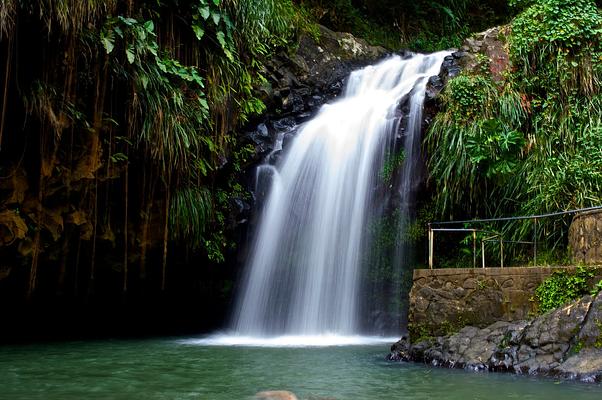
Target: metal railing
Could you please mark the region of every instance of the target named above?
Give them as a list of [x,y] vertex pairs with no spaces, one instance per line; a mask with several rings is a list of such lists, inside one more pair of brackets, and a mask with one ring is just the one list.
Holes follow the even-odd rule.
[[[499,242],[500,267],[504,268],[504,244],[523,244],[532,245],[533,253],[533,265],[537,264],[537,251],[538,221],[545,218],[583,213],[598,210],[602,210],[602,206],[591,207],[545,214],[524,216],[466,220],[432,222],[428,224],[428,260],[429,268],[433,270],[434,257],[435,232],[472,232],[473,268],[476,268],[477,260],[477,233],[488,235],[480,238],[481,256],[481,265],[483,269],[486,266],[485,249],[485,243],[490,242]],[[469,227],[470,225],[509,221],[517,221],[520,220],[533,220],[533,237],[532,241],[509,240],[504,240],[502,233],[473,227]],[[453,225],[462,225],[462,227],[454,228]]]

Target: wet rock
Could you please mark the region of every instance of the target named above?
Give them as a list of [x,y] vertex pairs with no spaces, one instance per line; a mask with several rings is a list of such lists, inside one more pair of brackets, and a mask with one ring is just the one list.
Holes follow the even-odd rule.
[[246,201],[240,198],[231,198],[230,200],[231,206],[238,215],[242,214],[249,211],[251,207],[250,206]]
[[482,64],[482,60],[477,55],[479,54],[487,59],[487,67],[494,81],[500,81],[504,80],[504,74],[509,68],[509,56],[507,47],[505,42],[509,31],[509,26],[498,26],[477,34],[465,40],[462,47],[462,55],[458,57],[459,63],[463,69],[471,70],[478,67]]
[[488,70],[493,80],[501,82],[504,78],[504,74],[509,68],[509,55],[505,41],[509,28],[505,26],[498,26],[472,36],[464,41],[461,49],[450,54],[443,61],[439,75],[430,79],[427,85],[425,101],[425,115],[428,123],[439,110],[438,96],[449,80],[457,76],[463,71],[469,72],[473,71],[480,72],[484,69]]
[[269,132],[267,127],[266,124],[262,123],[257,126],[257,130],[256,131],[258,136],[265,138],[268,138],[269,136]]
[[294,118],[292,118],[288,117],[273,121],[272,124],[273,128],[277,131],[283,132],[287,132],[293,129],[296,125]]
[[558,371],[563,375],[569,378],[579,380],[586,382],[598,382],[602,381],[602,349],[596,348],[587,348],[572,356],[558,367]]
[[479,371],[506,371],[523,374],[553,376],[581,380],[587,382],[597,382],[602,380],[602,292],[594,298],[588,296],[539,317],[531,321],[520,321],[512,322],[500,321],[483,328],[468,326],[463,328],[456,334],[427,339],[412,345],[406,336],[393,345],[387,359],[398,361],[415,361],[429,363],[433,365]]
[[299,400],[292,392],[288,391],[263,391],[256,394],[255,397],[256,400]]
[[403,336],[400,340],[391,346],[391,350],[387,358],[388,360],[393,361],[407,361],[411,358],[410,354],[411,346],[408,336]]
[[320,27],[320,36],[318,41],[307,34],[301,37],[295,54],[283,53],[277,55],[267,62],[264,74],[270,81],[265,90],[262,99],[274,115],[296,115],[302,113],[312,113],[323,104],[339,94],[343,86],[343,82],[351,71],[375,61],[385,56],[387,52],[384,48],[371,46],[361,39],[355,38],[352,34],[334,32],[324,27]]
[[425,96],[426,101],[432,100],[436,98],[444,87],[444,82],[440,76],[434,76],[429,78],[426,89]]

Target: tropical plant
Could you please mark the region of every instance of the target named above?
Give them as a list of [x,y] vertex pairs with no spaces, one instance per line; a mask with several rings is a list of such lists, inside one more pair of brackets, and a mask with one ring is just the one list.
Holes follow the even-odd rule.
[[[465,217],[486,217],[539,214],[602,204],[600,131],[602,110],[599,89],[602,78],[601,42],[602,13],[592,0],[547,0],[539,2],[511,2],[521,11],[510,24],[507,42],[512,68],[505,72],[503,80],[497,84],[490,81],[488,68],[476,68],[451,80],[443,96],[444,111],[437,116],[426,138],[429,151],[431,178],[436,190],[437,207],[441,216],[458,215]],[[567,231],[567,224],[551,220],[539,220],[538,239],[552,246],[562,245]],[[515,221],[501,229],[516,239],[531,240],[534,230],[530,221]]]

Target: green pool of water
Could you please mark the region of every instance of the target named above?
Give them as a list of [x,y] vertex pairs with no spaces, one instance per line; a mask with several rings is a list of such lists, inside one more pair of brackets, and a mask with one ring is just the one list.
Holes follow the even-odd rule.
[[497,399],[570,399],[575,400],[602,399],[602,386],[505,374],[476,373],[385,361],[388,345],[311,348],[277,348],[206,346],[172,338],[159,340],[103,341],[8,346],[0,347],[0,399],[143,399],[196,399],[225,400],[248,399],[261,390],[291,390],[302,399],[408,399],[492,400]]

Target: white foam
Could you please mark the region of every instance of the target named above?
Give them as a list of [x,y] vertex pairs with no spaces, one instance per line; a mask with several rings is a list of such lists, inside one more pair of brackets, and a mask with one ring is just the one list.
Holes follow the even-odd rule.
[[291,335],[272,337],[265,337],[247,336],[232,334],[217,334],[206,337],[180,340],[179,343],[188,345],[211,346],[232,346],[255,347],[323,347],[346,346],[389,344],[396,342],[399,338],[395,337],[369,336],[345,336],[333,334],[315,335]]

